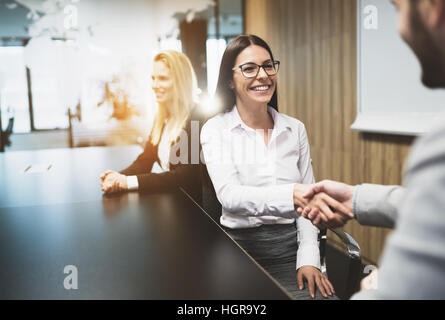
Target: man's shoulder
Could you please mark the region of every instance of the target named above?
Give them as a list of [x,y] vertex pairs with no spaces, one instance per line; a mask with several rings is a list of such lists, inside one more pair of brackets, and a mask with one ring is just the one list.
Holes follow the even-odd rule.
[[445,166],[445,121],[440,124],[435,125],[431,131],[420,138],[415,142],[413,146],[412,151],[407,161],[406,169],[408,173],[419,169],[424,166],[428,167],[433,164],[437,164]]
[[432,154],[445,153],[445,119],[444,117],[444,122],[440,124],[433,127],[430,132],[421,137],[414,143],[413,148],[413,154],[419,156],[424,157],[428,157]]

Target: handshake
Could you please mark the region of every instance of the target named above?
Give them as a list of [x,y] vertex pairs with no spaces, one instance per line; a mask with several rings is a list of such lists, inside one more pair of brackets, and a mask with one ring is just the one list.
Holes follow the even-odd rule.
[[325,180],[311,185],[305,185],[297,184],[294,188],[294,203],[297,207],[297,212],[305,218],[310,220],[314,225],[320,229],[328,228],[333,229],[344,226],[349,220],[354,218],[353,209],[354,186],[348,185],[343,183],[327,180]]

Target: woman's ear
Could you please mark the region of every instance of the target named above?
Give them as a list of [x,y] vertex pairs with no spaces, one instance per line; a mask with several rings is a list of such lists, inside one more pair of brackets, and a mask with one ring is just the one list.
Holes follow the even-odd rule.
[[230,80],[229,83],[230,90],[231,88],[232,90],[236,88],[235,87],[233,80]]

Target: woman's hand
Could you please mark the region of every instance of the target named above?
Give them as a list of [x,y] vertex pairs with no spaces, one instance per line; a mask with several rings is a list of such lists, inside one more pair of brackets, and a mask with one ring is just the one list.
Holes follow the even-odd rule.
[[108,171],[101,175],[101,186],[103,191],[107,193],[112,193],[129,190],[128,189],[127,180],[126,176],[114,171]]
[[332,296],[335,292],[333,286],[327,278],[327,277],[322,274],[319,269],[312,266],[303,266],[298,269],[297,276],[298,285],[300,290],[304,290],[304,280],[308,281],[308,287],[310,295],[314,300],[315,296],[315,288],[314,283],[317,288],[324,297]]

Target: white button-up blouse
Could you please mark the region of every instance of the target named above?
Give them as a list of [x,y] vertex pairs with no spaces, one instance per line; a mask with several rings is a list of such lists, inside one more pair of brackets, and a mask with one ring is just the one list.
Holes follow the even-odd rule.
[[268,146],[264,143],[263,134],[249,127],[242,120],[235,106],[231,112],[222,113],[208,120],[203,127],[201,133],[201,141],[204,159],[218,199],[222,205],[222,214],[219,222],[224,226],[232,229],[257,227],[266,224],[287,224],[296,222],[299,247],[297,254],[297,269],[305,264],[320,268],[319,250],[317,241],[318,230],[310,221],[300,216],[296,212],[293,201],[293,190],[295,183],[310,184],[314,182],[308,139],[304,124],[296,119],[279,113],[271,107],[267,108],[274,121],[274,127],[271,133]]

